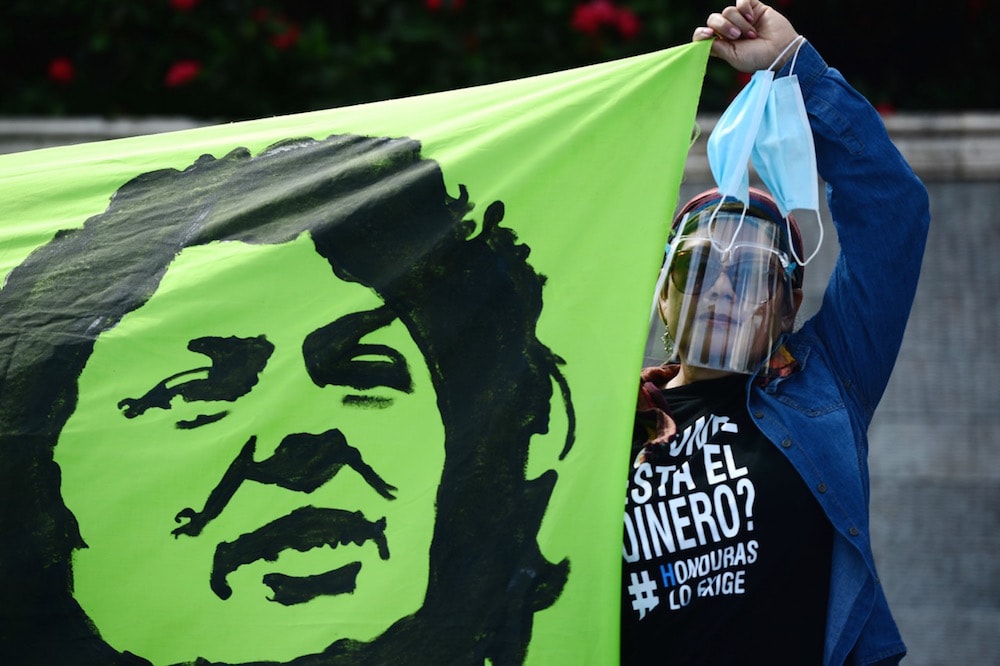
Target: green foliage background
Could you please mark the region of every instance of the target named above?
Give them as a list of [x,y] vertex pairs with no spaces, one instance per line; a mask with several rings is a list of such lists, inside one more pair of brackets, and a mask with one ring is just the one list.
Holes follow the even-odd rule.
[[[518,78],[656,50],[688,41],[694,27],[725,3],[696,0],[536,0],[529,2],[504,0],[5,0],[0,11],[0,49],[5,65],[0,71],[0,115],[179,116],[236,120],[328,108]],[[990,27],[997,25],[999,3],[988,0],[960,0],[925,11],[898,0],[878,3],[852,0],[772,0],[823,53],[882,110],[943,110],[1000,108],[998,92],[987,69],[991,60]],[[719,111],[743,82],[725,66],[712,61],[702,101],[703,111]],[[617,18],[629,12],[635,21],[624,28]]]

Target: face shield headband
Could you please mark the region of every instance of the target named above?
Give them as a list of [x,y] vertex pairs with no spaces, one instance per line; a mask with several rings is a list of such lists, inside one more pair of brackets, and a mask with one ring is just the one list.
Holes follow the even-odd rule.
[[753,374],[773,347],[791,310],[792,277],[797,267],[783,242],[783,229],[769,220],[763,220],[743,211],[735,212],[713,207],[687,215],[680,223],[677,233],[670,243],[658,287],[658,308],[673,341],[675,354],[688,365],[742,374]]

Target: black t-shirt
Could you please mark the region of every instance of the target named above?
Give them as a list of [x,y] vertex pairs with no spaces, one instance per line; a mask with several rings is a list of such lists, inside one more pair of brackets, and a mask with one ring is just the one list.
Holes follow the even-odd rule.
[[[621,646],[622,664],[741,664],[746,663],[821,664],[830,571],[832,529],[816,500],[784,455],[757,430],[746,409],[746,377],[735,376],[696,383],[663,391],[679,433],[668,444],[646,453],[646,461],[630,470],[624,529]],[[642,449],[641,443],[633,445],[633,461]]]

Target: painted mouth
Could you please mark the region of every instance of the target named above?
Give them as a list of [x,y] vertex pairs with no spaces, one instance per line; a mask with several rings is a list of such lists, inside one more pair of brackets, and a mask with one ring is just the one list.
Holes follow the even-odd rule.
[[[386,560],[390,557],[385,532],[386,519],[371,522],[360,512],[304,506],[230,542],[222,542],[216,548],[210,580],[210,588],[221,599],[226,600],[233,594],[226,578],[240,567],[260,560],[275,562],[284,550],[295,550],[301,552],[324,546],[335,548],[339,545],[354,544],[360,546],[371,540],[377,545],[380,558]],[[351,593],[354,589],[361,562],[354,562],[343,567],[313,576],[298,577],[277,573],[266,574],[262,580],[274,593],[273,601],[287,605],[304,602],[321,595]]]
[[356,580],[362,566],[361,562],[353,562],[342,567],[320,574],[302,577],[290,576],[279,573],[270,573],[262,576],[262,583],[272,589],[272,596],[267,600],[287,606],[304,603],[320,596],[346,594],[353,593],[356,588]]

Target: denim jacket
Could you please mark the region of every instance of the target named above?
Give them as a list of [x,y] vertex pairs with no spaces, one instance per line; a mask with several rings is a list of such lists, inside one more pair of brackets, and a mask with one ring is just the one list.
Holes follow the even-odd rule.
[[[887,384],[898,353],[917,284],[930,217],[927,192],[891,142],[877,112],[807,42],[800,51],[795,66],[815,140],[819,173],[827,185],[828,201],[841,250],[818,313],[783,342],[796,361],[796,371],[768,382],[750,381],[747,407],[761,431],[785,454],[813,492],[833,526],[834,536],[824,664],[896,664],[906,651],[890,611],[874,565],[869,529],[868,425]],[[788,74],[788,64],[778,75]]]

